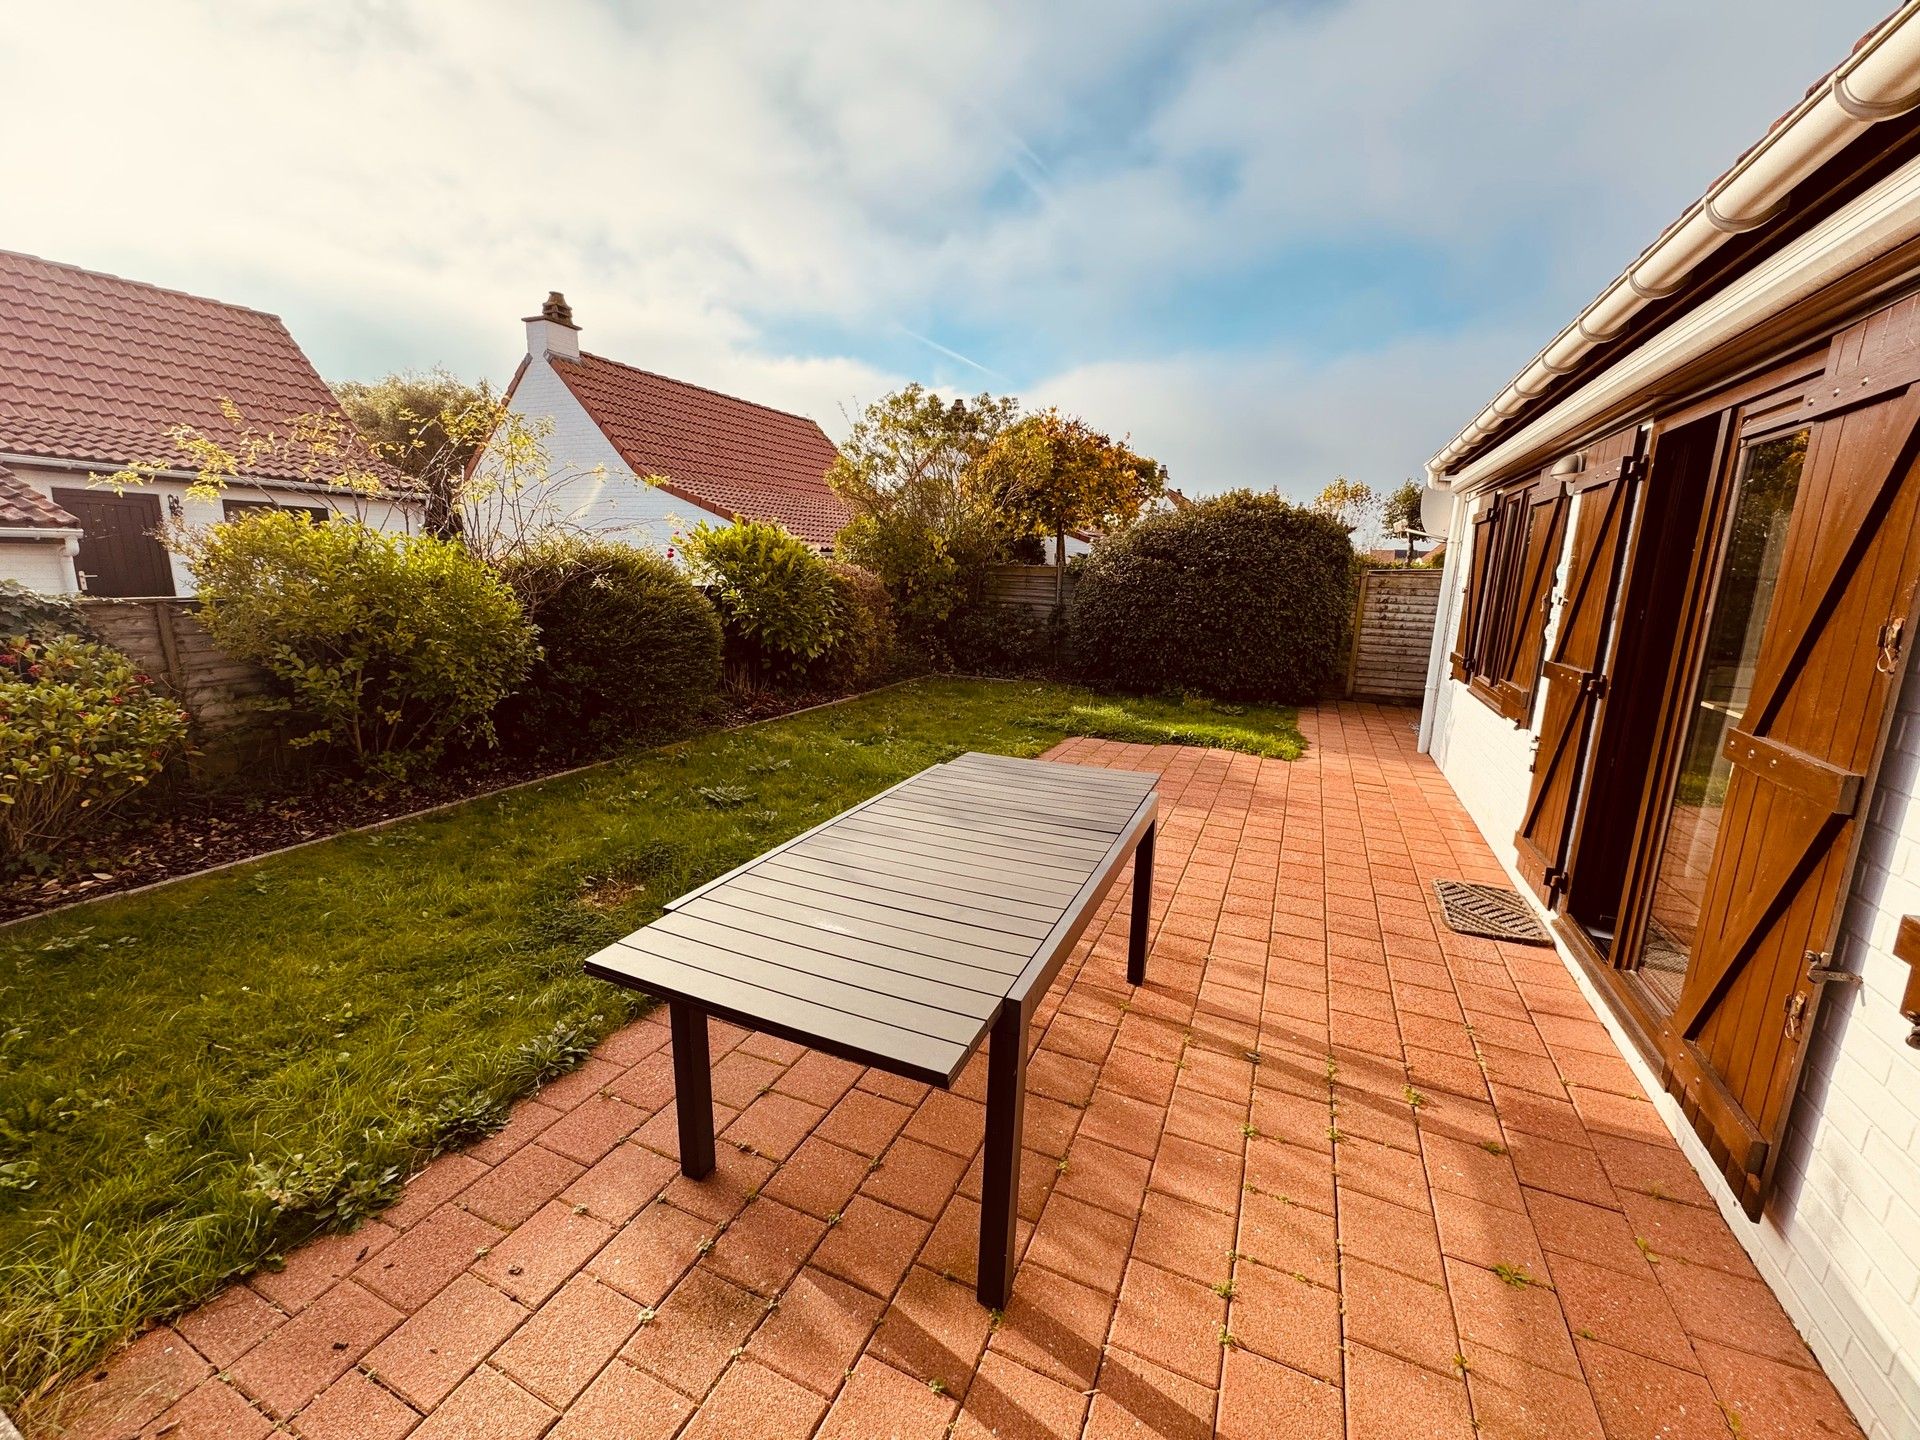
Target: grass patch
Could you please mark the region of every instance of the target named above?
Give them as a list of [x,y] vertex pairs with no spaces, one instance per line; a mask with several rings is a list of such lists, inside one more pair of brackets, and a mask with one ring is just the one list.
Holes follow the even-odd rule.
[[432,1154],[497,1127],[511,1099],[570,1065],[641,1007],[637,996],[583,976],[581,957],[658,915],[662,902],[923,767],[970,749],[1033,756],[1069,735],[1208,745],[1291,759],[1305,748],[1289,709],[1104,697],[1049,683],[931,680],[746,730],[706,736],[373,833],[348,837],[144,894],[112,898],[0,932],[0,1406],[15,1406],[88,1363],[143,1321],[182,1308],[320,1230],[349,1227],[393,1198],[404,1175]]

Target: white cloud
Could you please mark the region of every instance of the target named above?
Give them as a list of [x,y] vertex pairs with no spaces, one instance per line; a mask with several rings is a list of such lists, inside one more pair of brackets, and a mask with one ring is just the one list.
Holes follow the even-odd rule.
[[[277,310],[329,375],[442,363],[503,379],[519,354],[519,319],[552,287],[568,291],[594,350],[812,413],[830,427],[907,373],[970,390],[987,378],[937,349],[948,345],[1043,402],[1069,403],[1163,454],[1192,488],[1320,482],[1333,470],[1395,478],[1417,466],[1551,331],[1875,17],[1881,0],[1714,0],[1547,7],[1522,1],[1193,6],[1090,0],[1043,6],[979,3],[512,4],[510,0],[344,0],[273,9],[176,0],[23,9],[10,17],[0,76],[15,143],[0,148],[0,243]],[[1225,344],[1178,311],[1185,289],[1305,246],[1356,240],[1419,247],[1485,318],[1444,335],[1388,298],[1368,305],[1369,326],[1320,349],[1278,320],[1270,340]],[[1519,230],[1546,260],[1521,291],[1488,261],[1489,239]]]

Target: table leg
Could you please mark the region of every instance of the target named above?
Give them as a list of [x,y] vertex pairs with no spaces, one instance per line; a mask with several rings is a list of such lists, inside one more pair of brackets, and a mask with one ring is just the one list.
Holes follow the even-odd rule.
[[1152,896],[1155,835],[1155,824],[1150,823],[1144,832],[1136,849],[1128,955],[1127,979],[1129,984],[1136,986],[1144,983]]
[[997,1310],[1006,1308],[1012,1287],[1023,1132],[1027,1053],[1027,1030],[1023,1005],[1008,1001],[994,1024],[990,1040],[982,1197],[976,1294],[981,1304]]
[[677,1122],[682,1174],[700,1180],[711,1173],[715,1165],[715,1156],[708,1021],[705,1011],[690,1003],[676,1000],[669,1002]]

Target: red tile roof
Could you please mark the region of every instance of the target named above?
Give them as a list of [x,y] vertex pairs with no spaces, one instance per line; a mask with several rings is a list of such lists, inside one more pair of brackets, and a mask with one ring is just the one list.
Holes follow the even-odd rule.
[[5,465],[0,465],[0,526],[23,528],[80,529],[80,523],[75,517],[19,479]]
[[851,514],[827,486],[823,476],[838,452],[813,420],[583,352],[578,362],[553,356],[551,365],[636,475],[661,477],[668,492],[723,516],[776,520],[809,544],[830,545]]
[[[165,435],[170,426],[189,424],[217,438],[234,433],[220,402],[229,398],[254,432],[279,428],[302,416],[341,414],[329,389],[278,318],[255,310],[12,252],[0,251],[0,452],[122,465],[137,462],[190,463]],[[301,453],[277,453],[249,470],[256,479],[327,479],[338,466],[309,471]],[[406,484],[396,472],[370,461],[390,483]]]

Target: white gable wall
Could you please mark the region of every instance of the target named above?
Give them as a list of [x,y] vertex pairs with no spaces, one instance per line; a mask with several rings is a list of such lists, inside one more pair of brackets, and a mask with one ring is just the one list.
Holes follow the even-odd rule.
[[[1750,1222],[1732,1201],[1717,1166],[1584,971],[1564,948],[1559,951],[1750,1255],[1873,1440],[1907,1440],[1920,1435],[1920,1052],[1904,1044],[1909,1028],[1897,1008],[1909,968],[1890,953],[1899,918],[1920,909],[1920,655],[1904,682],[1835,959],[1865,978],[1860,988],[1833,988],[1808,1057],[1805,1088],[1783,1150],[1779,1183],[1762,1219]],[[1470,505],[1456,506],[1423,726],[1426,746],[1522,894],[1531,895],[1514,871],[1514,840],[1530,786],[1534,733],[1511,724],[1452,679],[1448,665],[1464,591]]]
[[702,520],[725,520],[633,475],[625,461],[543,355],[532,355],[516,386],[508,408],[532,427],[551,425],[543,440],[552,476],[535,494],[487,496],[469,509],[472,523],[511,532],[544,517],[624,543],[665,549],[673,545],[675,534]]

